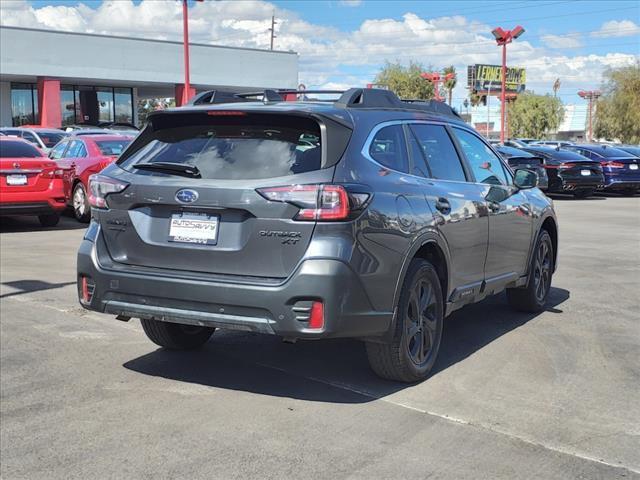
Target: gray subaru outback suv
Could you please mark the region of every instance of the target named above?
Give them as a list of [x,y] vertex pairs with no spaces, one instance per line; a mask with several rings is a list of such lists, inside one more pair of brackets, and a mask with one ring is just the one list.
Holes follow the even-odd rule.
[[83,308],[116,315],[119,320],[140,318],[147,337],[169,350],[201,347],[219,327],[278,335],[288,340],[351,337],[363,339],[372,369],[383,378],[411,382],[426,378],[437,359],[445,317],[458,308],[506,290],[508,300],[514,308],[536,313],[544,308],[556,263],[557,223],[551,201],[536,187],[536,175],[526,169],[513,173],[488,143],[443,103],[402,101],[386,90],[350,89],[334,101],[284,101],[278,92],[265,91],[260,102],[248,95],[201,94],[189,106],[152,113],[146,127],[115,163],[90,179],[93,218],[78,252],[78,295]]

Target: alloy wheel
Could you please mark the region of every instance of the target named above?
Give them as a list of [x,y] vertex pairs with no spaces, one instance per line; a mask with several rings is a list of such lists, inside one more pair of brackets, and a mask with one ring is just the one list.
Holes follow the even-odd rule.
[[410,295],[406,313],[406,331],[407,347],[409,355],[413,363],[417,365],[422,365],[428,361],[437,337],[437,306],[435,294],[433,287],[427,279],[422,278],[414,283]]
[[542,241],[539,246],[536,254],[536,258],[534,268],[534,280],[535,294],[538,301],[543,302],[549,288],[551,277],[551,250],[549,247],[548,242]]

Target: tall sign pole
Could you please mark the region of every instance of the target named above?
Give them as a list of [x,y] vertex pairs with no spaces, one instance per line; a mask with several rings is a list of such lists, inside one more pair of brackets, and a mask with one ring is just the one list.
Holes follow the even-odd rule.
[[183,0],[183,38],[184,60],[184,85],[181,102],[181,105],[185,105],[189,101],[190,85],[190,71],[189,48],[188,16],[188,7],[187,0]]
[[506,98],[506,77],[507,73],[506,60],[506,45],[514,40],[524,33],[525,29],[518,25],[512,30],[506,30],[506,31],[499,27],[494,29],[492,32],[497,42],[498,46],[502,46],[502,66],[501,85],[502,89],[501,94],[501,121],[500,142],[504,144],[505,134],[505,120]]

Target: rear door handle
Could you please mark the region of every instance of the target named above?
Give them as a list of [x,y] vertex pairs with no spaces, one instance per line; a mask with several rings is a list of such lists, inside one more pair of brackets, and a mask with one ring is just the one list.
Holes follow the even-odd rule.
[[451,206],[449,202],[446,198],[441,197],[436,200],[435,207],[440,213],[445,214],[449,214],[451,211]]

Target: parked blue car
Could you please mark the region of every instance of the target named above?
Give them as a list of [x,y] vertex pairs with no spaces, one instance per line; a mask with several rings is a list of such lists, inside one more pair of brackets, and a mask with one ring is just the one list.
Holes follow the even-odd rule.
[[640,159],[632,154],[623,150],[607,145],[585,144],[579,145],[566,146],[565,149],[573,151],[594,160],[599,161],[602,167],[605,181],[604,184],[604,189],[608,191],[615,191],[623,194],[629,196],[635,195],[640,189]]

